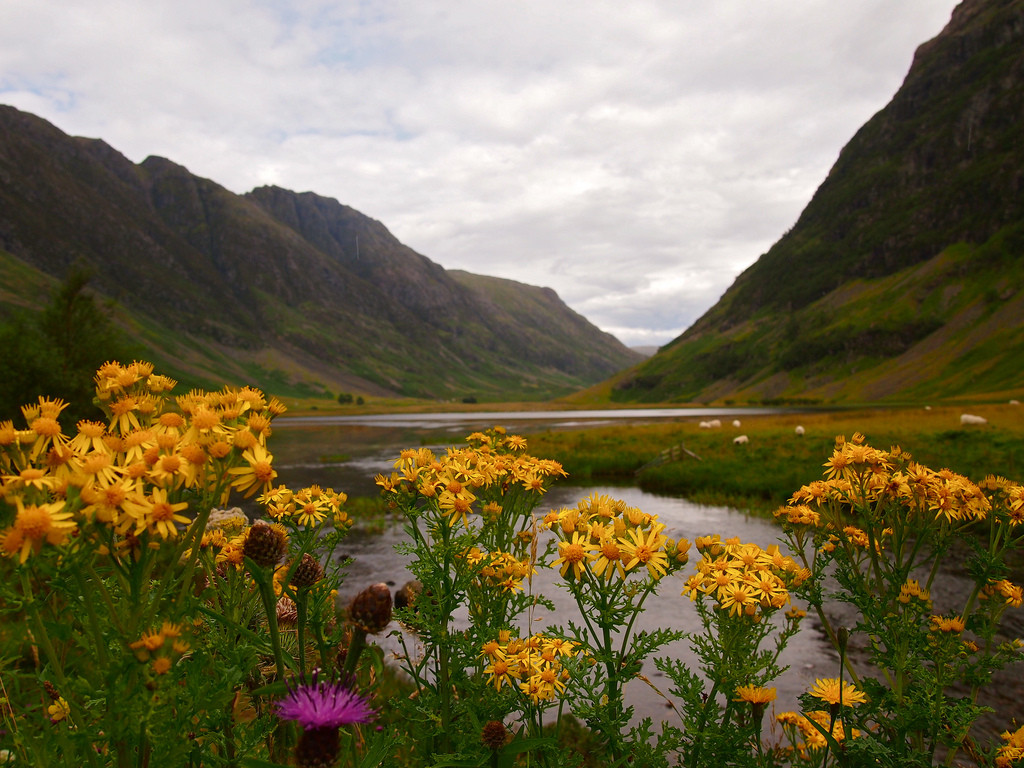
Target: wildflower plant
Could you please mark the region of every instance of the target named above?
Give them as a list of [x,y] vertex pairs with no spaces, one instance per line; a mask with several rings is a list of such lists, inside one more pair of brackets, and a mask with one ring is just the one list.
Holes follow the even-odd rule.
[[[279,402],[249,387],[171,396],[175,383],[142,361],[126,365],[110,362],[96,372],[96,399],[108,420],[78,422],[72,435],[59,422],[66,403],[45,398],[22,408],[25,427],[0,422],[0,661],[6,700],[4,728],[9,752],[26,764],[131,765],[237,764],[242,758],[284,760],[298,736],[278,715],[274,702],[287,674],[300,673],[315,659],[316,666],[333,666],[343,629],[335,617],[335,594],[341,575],[333,550],[348,526],[343,494],[314,487],[294,493],[272,484],[276,476],[267,442],[273,419],[285,410]],[[253,523],[239,510],[225,510],[232,498],[258,496],[270,519]],[[296,606],[293,637],[278,619],[285,600]]]
[[644,661],[662,646],[684,637],[681,631],[661,629],[650,632],[634,632],[634,628],[648,598],[655,594],[663,578],[687,563],[689,542],[684,539],[676,541],[665,535],[665,525],[654,516],[604,495],[593,494],[573,507],[550,511],[543,522],[556,536],[558,557],[551,564],[561,575],[560,585],[570,593],[578,607],[580,619],[552,629],[586,651],[591,664],[577,666],[571,679],[572,695],[577,704],[574,711],[595,732],[603,735],[611,761],[623,759],[632,751],[645,748],[650,736],[650,721],[632,728],[632,708],[625,704],[625,685],[640,676]]
[[[405,633],[396,633],[404,648],[402,667],[414,682],[417,696],[406,717],[423,724],[431,736],[415,748],[426,753],[482,752],[481,731],[484,721],[504,719],[519,706],[514,695],[486,696],[484,644],[494,640],[499,631],[518,631],[519,616],[531,617],[536,605],[551,605],[531,590],[532,575],[545,554],[538,551],[537,522],[533,513],[553,479],[564,474],[558,462],[534,458],[526,453],[526,441],[499,428],[469,435],[466,447],[452,447],[442,456],[425,449],[403,451],[390,475],[376,477],[386,497],[403,515],[410,542],[399,548],[413,559],[409,567],[420,586],[412,604],[395,612],[401,623],[413,633],[420,649],[409,649]],[[538,738],[538,722],[521,723],[520,732]]]
[[[390,475],[376,478],[385,498],[403,516],[413,577],[394,606],[387,584],[371,584],[340,610],[336,598],[345,562],[335,552],[350,526],[345,494],[317,486],[296,490],[278,484],[269,439],[283,406],[252,387],[172,396],[175,382],[138,363],[107,363],[96,374],[96,393],[107,419],[79,422],[69,434],[60,421],[67,404],[44,397],[22,409],[24,425],[0,424],[0,758],[14,764],[248,766],[311,765],[578,765],[582,758],[559,743],[573,717],[584,720],[604,764],[658,766],[930,765],[966,753],[977,765],[1012,766],[1024,762],[1023,731],[1007,730],[996,745],[977,745],[971,728],[984,709],[981,693],[999,668],[1021,659],[1023,644],[1000,634],[1004,613],[1024,603],[1007,561],[1024,537],[1024,487],[999,476],[980,482],[922,466],[901,449],[875,450],[860,435],[838,440],[821,479],[801,487],[778,513],[785,545],[747,543],[718,534],[675,540],[659,518],[599,493],[543,515],[537,512],[552,481],[565,474],[558,463],[528,455],[525,440],[496,427],[440,454],[424,448],[401,452]],[[835,676],[818,678],[800,698],[799,709],[771,718],[784,649],[805,616],[811,608],[840,657]],[[392,624],[413,695],[379,703],[359,689],[384,673],[382,651],[363,652]],[[682,610],[696,611],[698,631],[636,630],[647,603],[670,579]],[[648,660],[666,675],[673,719],[636,722],[626,688],[654,689],[644,672]],[[540,608],[554,608],[533,586],[540,569],[549,569],[580,611],[542,628]],[[941,560],[961,560],[972,586],[962,603],[943,603],[936,581]],[[658,656],[671,641],[687,640],[698,663]],[[847,605],[847,627],[833,623],[831,607]],[[229,506],[239,498],[251,512]]]
[[[1022,657],[1020,641],[999,641],[998,632],[1003,612],[1022,603],[1021,587],[1008,581],[1007,553],[1019,547],[1024,530],[1024,490],[1004,478],[988,477],[980,486],[949,470],[934,471],[920,464],[898,446],[886,451],[871,448],[859,433],[850,440],[839,437],[822,479],[803,486],[777,514],[793,549],[814,576],[803,591],[841,657],[840,675],[829,690],[857,692],[833,697],[829,720],[863,736],[842,745],[843,760],[858,761],[865,755],[897,765],[930,765],[941,754],[950,765],[961,748],[976,758],[979,753],[969,729],[984,710],[977,698],[994,671]],[[941,560],[952,557],[962,560],[974,586],[962,604],[936,606],[932,595]],[[826,608],[832,599],[850,604],[857,619],[852,627],[835,627]],[[819,734],[830,751],[839,751],[840,741],[818,717]],[[859,663],[849,648],[862,645],[866,663]],[[821,690],[807,695],[822,698]]]
[[791,591],[805,582],[812,574],[774,544],[762,549],[759,545],[730,538],[723,542],[718,534],[697,537],[695,548],[700,557],[685,583],[684,596],[688,596],[696,608],[702,630],[688,637],[700,662],[698,671],[675,659],[657,659],[657,664],[674,684],[672,691],[682,702],[682,731],[676,731],[677,750],[686,766],[713,766],[730,764],[753,749],[762,758],[762,729],[766,705],[775,699],[776,691],[770,684],[784,671],[778,660],[789,641],[798,630],[805,611],[791,603]]

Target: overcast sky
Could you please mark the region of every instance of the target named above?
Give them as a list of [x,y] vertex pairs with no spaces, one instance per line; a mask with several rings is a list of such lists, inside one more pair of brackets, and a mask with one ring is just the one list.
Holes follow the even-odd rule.
[[735,278],[792,225],[854,132],[890,100],[906,74],[917,46],[942,31],[956,0],[89,0],[0,0],[0,101],[47,118],[67,133],[103,139],[137,163],[149,155],[162,155],[240,194],[265,183],[330,196],[384,223],[400,240],[441,265],[551,287],[575,310],[629,345],[664,344],[711,307]]

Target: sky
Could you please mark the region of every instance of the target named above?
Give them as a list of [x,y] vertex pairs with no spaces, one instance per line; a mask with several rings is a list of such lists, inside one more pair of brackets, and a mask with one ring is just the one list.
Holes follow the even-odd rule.
[[908,72],[916,47],[941,32],[957,0],[220,0],[1,0],[0,5],[0,102],[41,116],[69,134],[102,139],[135,162],[161,155],[239,194],[269,184],[334,198],[383,223],[400,241],[445,267],[551,287],[573,309],[629,346],[666,344],[712,307],[733,281],[791,227],[855,131],[889,102]]

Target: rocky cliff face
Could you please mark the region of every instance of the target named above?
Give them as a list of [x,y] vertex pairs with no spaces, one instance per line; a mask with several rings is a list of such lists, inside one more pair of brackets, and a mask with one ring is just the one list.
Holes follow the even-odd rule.
[[[45,121],[9,107],[0,107],[0,245],[10,272],[14,261],[58,280],[76,263],[94,270],[93,288],[118,302],[128,314],[127,322],[154,351],[198,376],[216,381],[255,374],[306,382],[312,390],[353,389],[357,391],[439,397],[549,397],[598,381],[636,361],[639,356],[580,318],[557,299],[546,306],[544,344],[523,344],[522,339],[538,332],[502,310],[487,292],[467,287],[441,267],[397,241],[383,225],[334,200],[267,186],[240,197],[164,158],[150,157],[137,166],[101,141],[69,137]],[[40,305],[46,296],[26,283],[18,303]]]
[[[621,399],[757,398],[788,397],[832,398],[893,397],[905,392],[942,392],[936,372],[959,364],[952,358],[937,366],[926,362],[948,349],[928,342],[972,313],[989,316],[1016,296],[1018,288],[1003,283],[1019,269],[1024,243],[1024,0],[964,0],[941,35],[919,47],[905,81],[891,102],[854,135],[793,228],[736,280],[720,301],[680,337],[618,384]],[[868,368],[888,380],[891,367],[911,364],[920,374],[892,378],[889,386],[869,386]],[[977,339],[958,353],[995,370],[999,360],[981,361]],[[1010,379],[981,376],[975,385],[1002,389],[1012,385]],[[888,299],[868,302],[870,292]],[[951,245],[975,250],[948,252]],[[1006,343],[1016,350],[1016,336]]]

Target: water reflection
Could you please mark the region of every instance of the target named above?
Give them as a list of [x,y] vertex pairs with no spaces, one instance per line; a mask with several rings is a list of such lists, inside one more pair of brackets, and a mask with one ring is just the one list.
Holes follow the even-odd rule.
[[627,424],[701,420],[712,416],[727,420],[747,415],[789,412],[788,409],[744,407],[740,408],[675,408],[539,411],[465,412],[341,415],[281,417],[274,421],[273,450],[275,465],[283,483],[300,486],[316,483],[344,491],[350,495],[376,495],[373,474],[391,471],[394,459],[402,448],[426,446],[442,449],[451,444],[463,444],[466,434],[504,424],[516,432],[525,435],[542,430],[588,428],[610,423]]
[[402,428],[435,428],[464,429],[469,424],[469,431],[495,425],[533,421],[546,422],[548,427],[592,426],[624,420],[635,422],[671,419],[699,419],[713,416],[721,418],[787,412],[783,409],[760,407],[701,408],[604,409],[588,410],[542,410],[412,413],[400,413],[282,417],[275,422],[275,426],[296,426],[329,425],[339,426],[356,425]]

